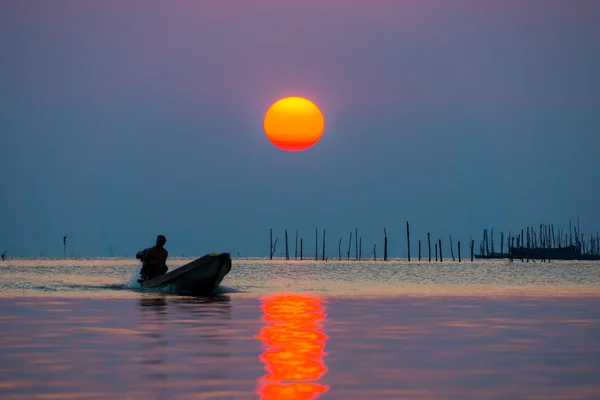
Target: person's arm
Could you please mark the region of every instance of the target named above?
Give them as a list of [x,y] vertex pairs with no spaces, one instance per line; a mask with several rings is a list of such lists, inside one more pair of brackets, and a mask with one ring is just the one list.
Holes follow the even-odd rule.
[[143,255],[142,258],[142,262],[144,265],[151,264],[152,262],[152,257],[153,249],[150,248],[145,250]]

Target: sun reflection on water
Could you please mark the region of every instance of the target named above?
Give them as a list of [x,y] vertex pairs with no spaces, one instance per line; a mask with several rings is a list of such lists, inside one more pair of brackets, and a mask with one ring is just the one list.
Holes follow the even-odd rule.
[[321,322],[326,319],[326,308],[324,304],[324,300],[316,296],[295,294],[277,294],[261,298],[261,306],[263,313],[262,320],[264,324],[259,335],[254,337],[261,340],[265,349],[259,359],[265,364],[266,374],[258,381],[258,393],[261,399],[292,399],[303,400],[316,399],[323,393],[328,391],[329,387],[318,382],[328,371],[323,359],[325,355],[325,343],[328,337],[322,330],[323,326]]

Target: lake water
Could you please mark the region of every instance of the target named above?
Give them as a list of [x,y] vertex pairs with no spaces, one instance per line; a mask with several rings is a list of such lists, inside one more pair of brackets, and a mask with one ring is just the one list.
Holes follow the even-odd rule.
[[[134,259],[8,260],[0,264],[0,399],[494,399],[600,399],[600,262],[507,263],[503,261],[424,263],[400,261],[376,262],[331,261],[237,260],[218,293],[211,298],[197,298],[161,292],[143,293],[130,284],[140,265]],[[176,258],[169,263],[170,270],[190,260]]]

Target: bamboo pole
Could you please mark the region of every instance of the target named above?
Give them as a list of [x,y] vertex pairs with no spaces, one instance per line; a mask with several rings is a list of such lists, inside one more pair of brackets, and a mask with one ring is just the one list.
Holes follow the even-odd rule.
[[[579,224],[580,220],[578,215],[577,220],[577,231],[578,233],[582,232],[580,230],[580,226]],[[578,239],[578,247],[580,246],[579,243],[580,243]],[[580,249],[579,250],[580,252]],[[581,252],[580,253],[581,255]]]
[[273,247],[272,232],[272,228],[270,228],[270,252],[269,250],[270,256],[270,260],[272,260],[273,252]]
[[318,260],[318,229],[315,229],[315,260]]
[[510,257],[510,261],[513,262],[514,262],[514,253],[515,237],[512,237],[511,240]]
[[406,221],[407,240],[407,246],[408,250],[407,255],[408,253],[408,259],[409,263],[411,261],[410,250],[410,234],[409,223],[410,222]]
[[571,246],[573,245],[572,240],[572,223],[570,218],[569,221],[569,246]]
[[270,257],[271,260],[276,251],[276,245],[278,241],[278,238],[276,238],[274,243],[273,246]]
[[[427,233],[428,241],[428,249],[429,261],[430,263],[432,259],[431,252],[431,248],[430,233]],[[436,259],[437,261],[437,256]]]
[[[530,230],[528,226],[527,231],[527,239],[526,251],[527,255],[526,262],[529,263],[529,258],[530,240]],[[541,231],[541,227],[540,225],[540,229]]]
[[325,258],[325,253],[326,235],[326,231],[324,228],[323,236],[322,253],[322,259],[324,262]]
[[286,260],[289,260],[288,243],[288,236],[287,229],[285,229],[285,248]]
[[348,246],[347,259],[349,260],[351,248],[352,236],[352,232],[350,232],[349,244]]
[[358,252],[358,239],[357,228],[355,228],[355,258],[357,261],[359,257]]
[[475,261],[474,260],[474,241],[475,240],[471,239],[470,249],[471,257],[471,262]]
[[524,231],[525,230],[521,229],[521,237],[520,235],[521,241],[521,246],[524,246]]
[[482,254],[489,256],[489,244],[487,232],[487,229],[484,229],[483,238],[483,249]]
[[295,243],[295,259],[299,258],[298,257],[298,229],[296,230]]
[[362,258],[362,237],[360,237],[359,242],[358,261],[359,260],[363,259]]
[[388,246],[388,242],[386,229],[384,226],[384,261],[387,261],[388,257],[387,258],[388,251],[387,253]]

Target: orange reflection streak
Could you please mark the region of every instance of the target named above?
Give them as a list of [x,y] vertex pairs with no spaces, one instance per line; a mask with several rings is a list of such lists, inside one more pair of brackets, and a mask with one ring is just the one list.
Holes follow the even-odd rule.
[[316,399],[323,393],[329,390],[329,386],[320,384],[316,382],[328,372],[323,359],[326,354],[324,350],[328,336],[320,330],[324,327],[320,322],[326,318],[325,307],[321,298],[314,296],[290,294],[277,294],[262,299],[263,320],[266,324],[261,330],[261,334],[254,336],[261,340],[265,349],[260,359],[265,365],[266,375],[259,380],[258,393],[261,399],[290,399],[303,400]]

